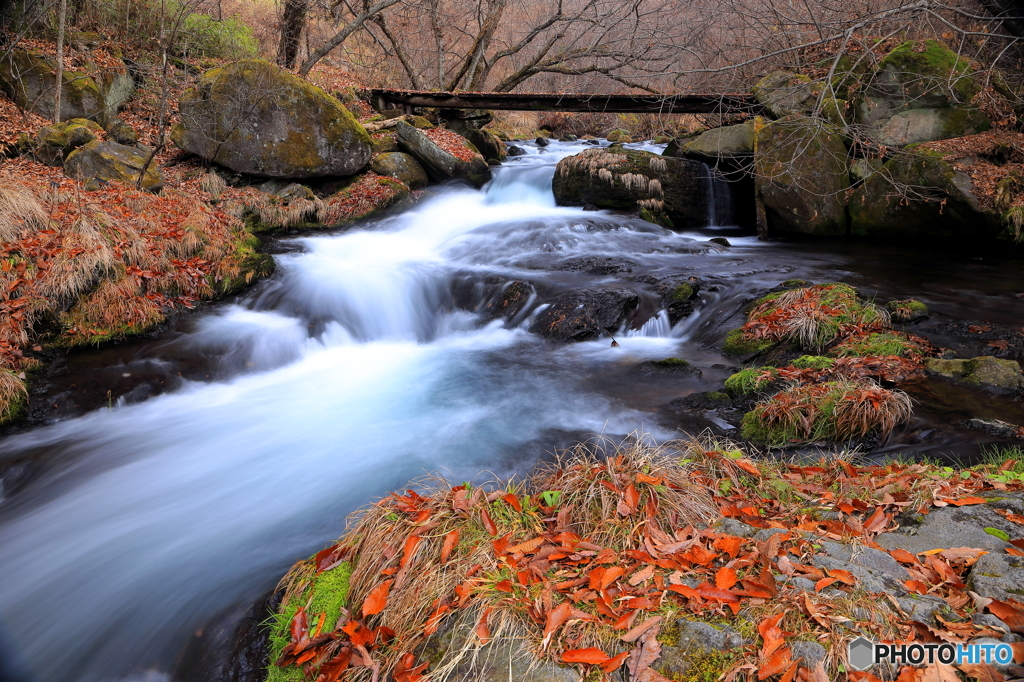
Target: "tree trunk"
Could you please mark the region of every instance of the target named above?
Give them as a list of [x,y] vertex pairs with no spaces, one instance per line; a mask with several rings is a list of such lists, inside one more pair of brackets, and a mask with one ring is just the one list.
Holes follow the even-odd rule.
[[309,0],[285,0],[282,16],[280,41],[276,60],[279,65],[285,68],[293,68],[297,58],[301,35],[305,27],[307,14],[309,7]]
[[61,121],[62,94],[63,74],[63,61],[64,43],[65,25],[67,13],[67,0],[60,0],[58,19],[58,30],[56,52],[56,71],[53,121],[56,123]]

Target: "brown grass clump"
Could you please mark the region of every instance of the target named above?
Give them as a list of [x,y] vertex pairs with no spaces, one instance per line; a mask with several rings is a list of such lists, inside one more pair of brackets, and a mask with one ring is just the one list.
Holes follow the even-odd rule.
[[164,316],[155,302],[143,296],[138,280],[124,273],[119,279],[105,279],[95,290],[81,298],[69,312],[60,317],[69,335],[85,337],[85,341],[121,337],[142,331],[162,321]]
[[22,403],[27,400],[28,396],[24,381],[12,370],[0,369],[0,423],[6,420],[14,415]]
[[49,222],[48,216],[37,196],[28,188],[22,185],[6,181],[0,181],[0,243],[14,241],[20,238],[23,234],[37,231],[46,227]]
[[[355,515],[340,543],[293,568],[286,579],[282,613],[292,616],[278,621],[273,662],[285,670],[298,663],[309,674],[329,672],[344,659],[351,680],[397,678],[411,666],[408,655],[418,651],[438,632],[451,631],[459,645],[442,648],[431,679],[445,679],[479,654],[482,646],[493,639],[513,640],[554,660],[565,648],[606,645],[619,634],[607,627],[610,614],[621,609],[606,592],[622,571],[608,575],[608,584],[598,591],[584,589],[589,574],[628,555],[646,555],[653,545],[685,544],[688,530],[705,524],[715,515],[708,489],[692,480],[695,468],[680,464],[678,447],[655,447],[634,438],[611,448],[581,444],[524,481],[514,481],[502,487],[454,486],[435,478],[419,481],[417,490],[391,496]],[[316,575],[354,557],[346,599],[348,606],[338,618],[300,611],[294,604],[308,600]],[[616,594],[637,593],[637,612],[660,609],[661,601],[647,597],[648,584],[623,582]],[[561,618],[557,633],[551,629],[551,618]],[[369,651],[373,652],[370,666],[361,665]],[[474,633],[460,639],[458,631]]]

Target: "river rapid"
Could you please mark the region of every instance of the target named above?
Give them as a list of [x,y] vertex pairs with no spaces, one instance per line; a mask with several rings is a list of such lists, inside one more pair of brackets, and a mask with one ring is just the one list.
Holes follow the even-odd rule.
[[[550,451],[593,433],[621,435],[640,430],[660,440],[680,435],[666,404],[691,392],[717,389],[737,364],[713,348],[753,296],[787,278],[850,282],[880,301],[916,295],[936,311],[935,320],[976,319],[1019,327],[1024,319],[1022,264],[966,247],[954,253],[848,244],[760,242],[748,231],[730,226],[728,185],[708,181],[714,207],[706,228],[675,233],[630,217],[556,206],[550,188],[556,160],[587,148],[581,144],[556,143],[505,163],[484,190],[445,186],[408,211],[338,234],[308,236],[280,241],[276,275],[237,300],[184,317],[159,337],[73,355],[47,385],[33,412],[48,424],[0,438],[0,654],[34,682],[166,680],[188,639],[225,608],[251,603],[269,590],[294,561],[317,550],[342,531],[347,513],[427,472],[439,471],[455,482],[523,473]],[[612,347],[608,338],[566,346],[526,332],[540,300],[567,289],[615,285],[640,292],[641,304]],[[976,450],[977,438],[944,429],[960,407],[955,397],[937,398],[886,448],[944,453]],[[682,274],[701,278],[701,305],[673,327],[648,282]],[[513,320],[488,319],[487,305],[504,281],[532,282],[538,298]],[[637,371],[643,361],[684,357],[703,373],[665,376]],[[613,272],[574,267],[580,258],[628,259],[631,265]],[[1019,405],[992,404],[993,416],[1024,420]],[[726,236],[730,248],[706,242],[711,236]]]

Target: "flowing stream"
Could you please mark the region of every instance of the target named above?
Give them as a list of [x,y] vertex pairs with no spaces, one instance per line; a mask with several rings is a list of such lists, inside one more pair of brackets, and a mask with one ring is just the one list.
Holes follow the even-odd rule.
[[[483,191],[448,186],[407,212],[344,232],[284,241],[275,276],[236,301],[185,318],[161,337],[75,355],[47,392],[45,412],[50,424],[0,439],[0,467],[33,464],[32,473],[0,489],[0,651],[40,682],[162,679],[191,635],[222,609],[251,602],[271,589],[289,565],[341,533],[347,513],[422,474],[439,470],[456,482],[527,471],[546,452],[591,433],[625,434],[639,429],[659,439],[679,434],[661,408],[673,398],[718,387],[734,368],[711,345],[738,322],[738,309],[755,293],[790,277],[850,281],[881,297],[916,295],[951,315],[1009,323],[1024,320],[1020,268],[951,255],[938,286],[934,258],[860,247],[762,243],[737,228],[715,227],[680,234],[629,217],[555,206],[550,187],[556,160],[587,148],[581,144],[555,144],[509,161]],[[526,331],[536,303],[514,320],[488,319],[486,306],[505,281],[530,281],[539,297],[582,286],[629,286],[641,294],[642,304],[610,348],[608,338],[570,345],[554,344]],[[691,274],[703,280],[701,307],[673,327],[645,281]],[[703,375],[648,376],[636,371],[642,362],[673,356],[688,358]],[[610,272],[575,267],[580,258],[627,259],[631,264]],[[728,215],[728,197],[711,181],[716,216]],[[903,258],[896,274],[880,267],[887,257]],[[731,249],[707,243],[711,235],[728,235]]]

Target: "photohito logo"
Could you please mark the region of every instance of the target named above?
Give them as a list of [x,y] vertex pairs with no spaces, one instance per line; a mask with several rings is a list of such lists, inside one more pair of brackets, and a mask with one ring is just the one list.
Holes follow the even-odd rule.
[[917,643],[897,644],[875,643],[863,637],[859,637],[848,643],[848,665],[855,670],[864,671],[879,663],[888,662],[897,665],[921,666],[938,663],[959,665],[967,663],[974,664],[983,663],[1004,665],[1013,661],[1013,651],[1010,645],[1002,643],[970,644],[928,643]]

